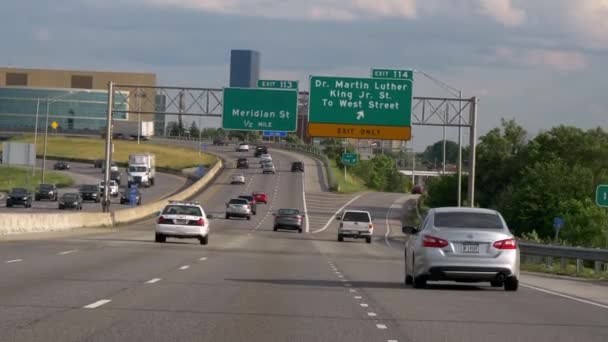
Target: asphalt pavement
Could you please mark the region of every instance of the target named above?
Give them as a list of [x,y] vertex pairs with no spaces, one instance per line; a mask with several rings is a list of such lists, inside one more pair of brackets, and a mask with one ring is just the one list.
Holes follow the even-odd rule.
[[[82,163],[70,162],[70,170],[63,171],[53,170],[56,160],[46,160],[46,170],[68,174],[75,182],[73,186],[59,189],[60,195],[69,192],[78,192],[78,186],[85,184],[99,184],[103,179],[102,168],[94,168],[93,163]],[[176,175],[157,172],[155,185],[148,188],[143,187],[139,189],[142,194],[142,203],[145,203],[157,200],[169,195],[186,185],[187,178]],[[26,209],[20,206],[8,208],[3,203],[0,207],[0,213],[4,212],[21,213],[25,212],[30,213],[57,212],[58,208],[58,203],[53,201],[45,200],[31,202],[33,207]],[[83,207],[83,211],[94,212],[101,212],[102,208],[100,203],[96,203],[89,201],[85,201]],[[111,197],[112,206],[112,210],[117,210],[130,207],[126,204],[120,205],[120,197]],[[119,168],[121,175],[121,183],[119,192],[126,190],[127,182],[127,175],[124,168]],[[42,168],[42,160],[38,160],[39,167]]]
[[[168,240],[165,244],[153,243],[154,222],[150,220],[108,231],[97,229],[42,235],[40,239],[14,237],[0,244],[0,341],[536,341],[608,341],[608,308],[583,302],[584,293],[568,298],[526,287],[512,293],[482,285],[433,284],[423,291],[403,286],[403,251],[399,237],[401,210],[409,195],[372,192],[352,195],[322,193],[311,184],[315,173],[290,173],[290,161],[304,160],[308,170],[314,170],[314,161],[292,153],[270,151],[280,171],[275,175],[263,175],[260,168],[241,170],[228,168],[197,198],[212,215],[209,246],[201,246],[197,240]],[[372,245],[360,240],[337,241],[335,214],[344,206],[371,211],[375,228]],[[264,190],[271,197],[268,205],[258,205],[258,213],[250,220],[223,218],[225,203],[230,197]],[[272,231],[272,213],[284,206],[307,210],[310,232]],[[231,163],[239,156],[248,155],[253,166],[258,160],[251,155],[224,149],[219,152]],[[236,172],[246,173],[246,185],[229,185],[230,176]]]

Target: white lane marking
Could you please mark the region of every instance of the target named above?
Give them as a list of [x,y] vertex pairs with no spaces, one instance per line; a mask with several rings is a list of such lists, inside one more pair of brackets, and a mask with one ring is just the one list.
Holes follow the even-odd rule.
[[310,233],[309,219],[306,201],[306,197],[305,192],[306,191],[305,186],[305,179],[303,173],[301,173],[302,183],[302,192],[303,206],[305,218],[305,229],[306,233]]
[[340,279],[340,281],[345,282],[349,281],[348,280],[343,278],[344,279]]
[[339,278],[343,278],[344,276],[340,274],[338,276]]
[[387,326],[383,324],[376,324],[376,327],[379,329],[387,329]]
[[376,317],[377,315],[376,313],[372,312],[367,312],[367,315],[370,317]]
[[588,304],[606,309],[608,309],[608,305],[606,305],[586,300],[559,293],[534,286],[525,284],[521,284],[522,286],[542,292],[569,299],[583,303]]
[[391,205],[388,210],[386,216],[385,220],[386,227],[385,242],[386,244],[390,249],[391,245],[389,241],[389,238],[391,230],[390,221],[390,216],[391,212],[394,207],[403,197],[401,198],[400,198]]
[[361,303],[360,306],[363,307],[368,307],[369,305],[365,303]]
[[344,284],[345,287],[351,287],[351,284]]
[[185,265],[183,266],[182,266],[178,269],[182,270],[185,270],[189,268],[191,266]]
[[152,279],[146,282],[146,284],[152,284],[160,281],[162,279],[160,278],[156,278]]
[[386,342],[398,342],[398,340],[389,340]]
[[89,309],[93,309],[99,307],[108,303],[112,301],[108,299],[102,299],[104,300],[100,300],[85,306],[82,308]]
[[207,257],[202,257],[198,260],[203,261],[207,260]]
[[355,300],[356,298],[357,300],[362,299],[362,296],[354,296]]
[[349,292],[354,293],[358,292],[357,291],[356,289],[350,289]]
[[15,260],[10,260],[4,262],[6,263],[14,263],[23,261],[23,259],[13,259]]
[[358,195],[349,201],[335,212],[329,219],[326,223],[322,228],[312,232],[314,234],[321,232],[325,230],[329,227],[331,223],[340,212],[349,205],[356,200],[362,196],[363,195]]
[[64,255],[73,253],[79,251],[77,250],[70,250],[66,251],[58,253],[58,255]]

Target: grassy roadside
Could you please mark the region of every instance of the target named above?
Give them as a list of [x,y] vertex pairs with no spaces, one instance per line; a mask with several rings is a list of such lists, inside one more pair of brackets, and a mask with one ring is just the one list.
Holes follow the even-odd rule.
[[[30,168],[7,166],[0,166],[0,190],[7,192],[16,187],[22,188],[26,188],[33,192],[37,184],[41,183],[41,172],[38,168],[36,171],[36,176],[32,178],[32,169]],[[51,171],[47,171],[45,177],[45,182],[48,183],[55,184],[61,188],[72,186],[74,184],[74,180],[70,177],[62,173]]]
[[545,264],[540,264],[526,263],[522,262],[520,265],[520,270],[525,271],[543,273],[555,275],[560,275],[587,279],[602,280],[608,280],[608,272],[602,272],[596,273],[593,269],[587,268],[583,268],[578,274],[576,271],[576,266],[571,264],[567,265],[565,269],[561,269],[560,263],[554,263],[552,269],[548,268]]
[[[146,143],[138,145],[135,141],[114,140],[114,147],[113,160],[120,163],[127,163],[129,154],[149,152],[156,155],[156,159],[157,167],[166,167],[174,169],[182,169],[202,165],[211,166],[216,160],[215,156],[208,154],[201,153],[200,157],[198,152],[188,148]],[[56,136],[48,136],[47,156],[70,158],[77,158],[93,160],[98,159],[103,159],[105,155],[105,141],[99,138],[83,138]],[[12,141],[33,143],[33,136],[29,135],[13,139]],[[37,147],[37,155],[42,155],[44,146],[39,136]]]
[[364,181],[353,175],[348,172],[348,179],[345,179],[344,174],[344,170],[339,168],[334,160],[330,160],[330,165],[331,171],[335,175],[339,188],[338,192],[343,193],[350,193],[363,191],[367,189],[364,184]]

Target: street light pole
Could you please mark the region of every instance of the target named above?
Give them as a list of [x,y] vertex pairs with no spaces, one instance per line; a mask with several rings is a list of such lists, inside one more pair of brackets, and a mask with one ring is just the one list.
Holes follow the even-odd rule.
[[462,123],[462,91],[459,91],[459,116],[458,139],[458,181],[457,206],[461,208],[462,198],[462,131],[462,127],[460,126]]
[[43,162],[42,167],[41,182],[44,183],[45,181],[46,161],[47,148],[48,138],[48,130],[49,108],[50,102],[48,98],[47,97],[46,106],[46,113],[45,134],[44,144],[43,155]]
[[[37,149],[37,141],[38,125],[39,111],[40,103],[40,99],[37,99],[36,111],[35,126],[34,148],[36,151]],[[34,160],[34,164],[32,168],[32,176],[35,176],[36,171],[36,163]]]

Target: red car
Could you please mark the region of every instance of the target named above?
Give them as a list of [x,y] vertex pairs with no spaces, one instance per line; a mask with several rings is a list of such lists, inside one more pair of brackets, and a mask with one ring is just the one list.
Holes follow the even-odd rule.
[[422,194],[424,191],[424,187],[421,185],[417,185],[413,187],[411,193],[414,194]]
[[266,193],[262,192],[254,192],[252,195],[257,203],[262,203],[267,204],[268,200],[268,197]]

